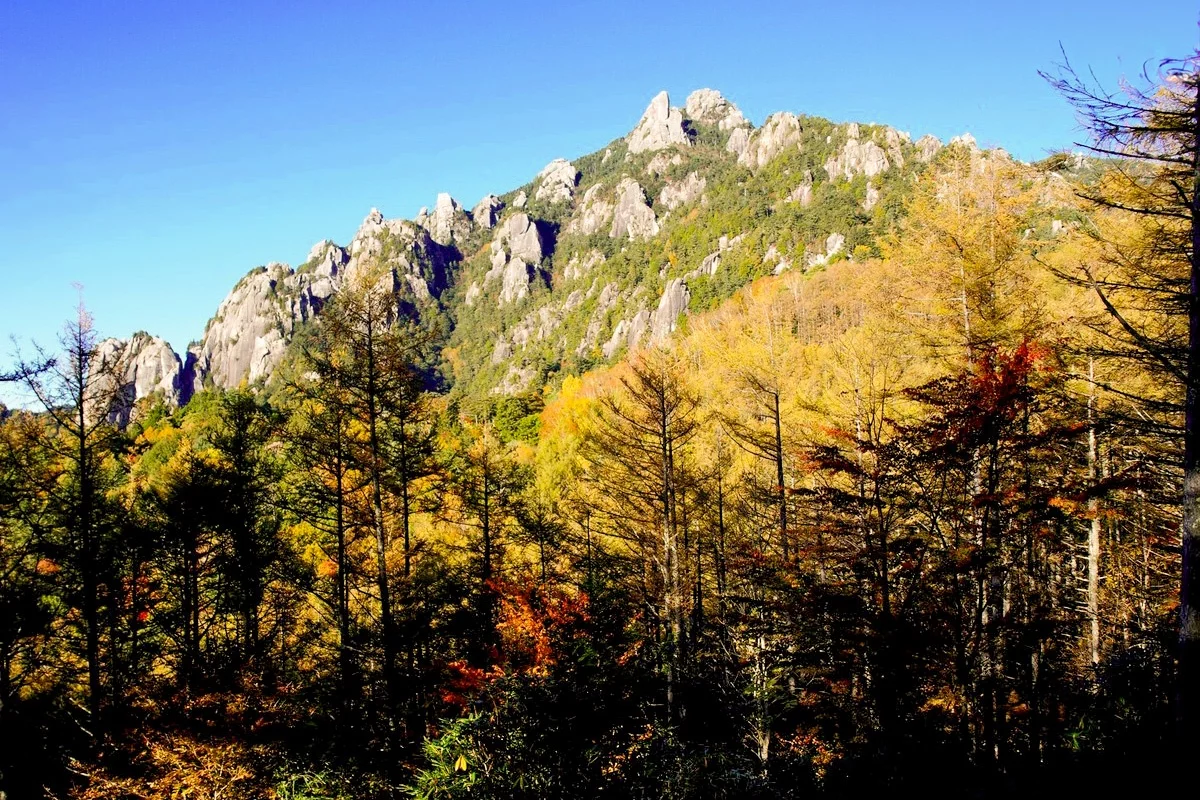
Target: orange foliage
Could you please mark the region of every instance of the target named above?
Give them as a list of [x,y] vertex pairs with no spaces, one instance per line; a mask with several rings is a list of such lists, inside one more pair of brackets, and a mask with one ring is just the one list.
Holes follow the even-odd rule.
[[464,712],[472,699],[480,694],[487,685],[504,674],[497,668],[486,670],[472,666],[463,660],[455,660],[445,665],[447,677],[440,689],[440,698],[442,702],[457,709],[460,713]]
[[496,587],[500,590],[499,620],[497,628],[501,638],[505,665],[510,671],[520,674],[545,675],[550,667],[556,663],[558,655],[556,645],[566,639],[572,639],[586,634],[585,626],[589,620],[587,596],[583,594],[571,594],[559,588],[507,584]]

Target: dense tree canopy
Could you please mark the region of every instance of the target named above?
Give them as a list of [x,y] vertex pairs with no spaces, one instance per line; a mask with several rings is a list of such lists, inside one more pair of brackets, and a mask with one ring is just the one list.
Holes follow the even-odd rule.
[[[1073,186],[1055,159],[1032,166],[960,143],[945,148],[886,209],[859,221],[863,245],[852,257],[756,278],[675,333],[604,369],[560,364],[543,391],[479,396],[469,375],[446,391],[438,365],[487,342],[450,341],[407,319],[392,290],[368,270],[328,303],[276,386],[202,392],[177,411],[145,403],[118,429],[85,313],[68,326],[63,356],[41,356],[13,369],[43,404],[0,416],[0,739],[0,791],[11,797],[658,797],[662,798],[848,796],[871,790],[997,795],[1049,785],[1102,785],[1114,763],[1148,781],[1175,740],[1175,696],[1190,671],[1186,580],[1181,629],[1179,529],[1187,574],[1191,531],[1180,444],[1195,373],[1181,337],[1194,327],[1195,246],[1181,233],[1194,220],[1195,129],[1166,125],[1196,112],[1193,62],[1102,132],[1097,179]],[[670,256],[630,245],[608,268],[670,270]],[[711,219],[754,213],[715,191]],[[787,208],[768,223],[807,239]],[[1155,128],[1142,165],[1130,148]],[[684,223],[670,246],[691,248]]]

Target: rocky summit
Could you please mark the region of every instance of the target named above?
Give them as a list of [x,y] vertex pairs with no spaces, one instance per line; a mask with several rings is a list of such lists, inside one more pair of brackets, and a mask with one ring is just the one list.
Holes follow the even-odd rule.
[[298,331],[319,321],[322,307],[367,269],[381,271],[406,315],[436,323],[455,359],[446,369],[451,381],[468,392],[515,393],[670,336],[686,314],[711,307],[755,277],[794,268],[816,269],[837,259],[870,257],[894,220],[883,213],[944,146],[930,135],[916,140],[887,126],[834,122],[785,111],[773,114],[756,128],[732,102],[713,89],[697,89],[678,107],[664,90],[654,97],[628,134],[573,160],[553,158],[524,186],[485,196],[469,210],[446,192],[411,220],[391,218],[372,208],[348,244],[319,240],[299,267],[276,262],[253,269],[233,287],[195,344],[178,357],[165,342],[143,334],[106,343],[103,357],[123,364],[120,378],[129,408],[116,413],[126,423],[138,399],[153,395],[176,407],[205,387],[267,386],[289,354]]

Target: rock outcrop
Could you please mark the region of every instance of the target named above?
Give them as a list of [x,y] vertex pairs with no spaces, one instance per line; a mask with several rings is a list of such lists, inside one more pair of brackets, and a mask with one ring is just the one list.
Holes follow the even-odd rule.
[[638,124],[627,138],[629,152],[634,153],[658,150],[673,146],[689,146],[690,139],[684,127],[684,119],[680,110],[670,107],[668,92],[662,91],[652,100]]
[[597,250],[591,250],[581,258],[579,253],[574,253],[563,270],[563,280],[574,280],[584,277],[595,267],[605,262],[605,256]]
[[608,225],[613,213],[613,205],[602,197],[605,187],[601,184],[597,183],[588,188],[581,201],[578,212],[567,226],[567,232],[589,235],[603,231]]
[[747,150],[749,146],[750,138],[750,128],[737,128],[731,134],[726,144],[726,150],[731,153],[735,154],[740,160]]
[[613,220],[609,234],[611,238],[626,238],[630,240],[650,238],[658,233],[659,227],[654,211],[648,206],[644,190],[637,182],[630,178],[623,178],[616,188],[617,201],[613,214]]
[[842,251],[845,243],[845,237],[841,234],[835,232],[830,234],[827,238],[824,244],[824,253],[809,254],[807,261],[809,266],[818,266],[827,263],[833,256]]
[[701,198],[707,185],[707,180],[694,171],[688,174],[684,179],[673,183],[668,183],[659,194],[658,204],[671,211],[678,207],[695,201]]
[[534,264],[539,263],[547,253],[542,235],[535,222],[526,213],[517,213],[505,221],[493,243],[498,244],[510,254]]
[[501,213],[504,207],[503,203],[495,194],[489,194],[480,200],[472,211],[472,218],[476,225],[490,230],[499,222]]
[[580,173],[569,161],[560,158],[552,161],[538,174],[539,183],[534,195],[535,199],[550,202],[568,202],[573,198],[576,184]]
[[942,145],[939,139],[927,133],[915,142],[919,160],[924,163],[928,163],[940,150]]
[[866,187],[866,190],[863,205],[864,211],[871,211],[880,199],[880,190],[873,182],[869,182]]
[[546,253],[544,241],[536,223],[523,211],[510,217],[500,226],[490,246],[490,268],[484,277],[484,288],[498,280],[501,286],[498,301],[502,305],[514,302],[527,296],[538,265]]
[[648,163],[645,169],[646,174],[652,176],[657,177],[662,175],[668,171],[672,166],[676,166],[682,164],[682,158],[678,152],[671,153],[665,152],[660,152]]
[[441,195],[433,215],[425,215],[423,226],[407,220],[388,220],[376,209],[371,209],[346,249],[326,240],[316,244],[298,271],[282,263],[267,264],[244,277],[224,300],[189,357],[194,364],[193,391],[209,383],[221,388],[234,388],[244,380],[253,384],[269,377],[283,357],[298,326],[313,320],[327,301],[348,281],[366,279],[383,281],[404,301],[419,309],[434,300],[449,286],[451,269],[458,256],[452,245],[437,241],[437,237],[451,244],[469,231],[470,219],[449,195]]
[[178,356],[166,341],[140,331],[128,339],[109,338],[99,343],[96,350],[94,367],[97,375],[97,395],[113,400],[107,411],[108,421],[120,427],[126,427],[136,416],[136,402],[148,397],[157,396],[170,408],[176,408],[187,402],[192,392],[191,380]]
[[708,88],[693,91],[686,100],[684,113],[687,119],[707,124],[716,125],[720,130],[732,131],[738,128],[749,127],[749,123],[738,108],[716,91]]
[[803,182],[794,188],[785,199],[785,202],[795,202],[805,207],[809,205],[813,199],[813,177],[811,171],[806,170]]
[[433,214],[429,217],[424,227],[428,230],[433,241],[443,246],[449,246],[461,241],[469,235],[471,230],[471,220],[459,204],[447,193],[440,193],[437,198]]
[[533,267],[519,257],[512,257],[504,267],[502,279],[502,286],[499,298],[500,304],[506,304],[522,299],[528,295],[533,276]]
[[202,381],[206,378],[220,388],[235,388],[245,379],[253,383],[268,376],[281,360],[297,324],[312,319],[332,292],[333,282],[319,282],[329,293],[324,295],[314,292],[314,273],[297,273],[285,264],[273,263],[253,271],[240,281],[221,304],[206,330],[198,351],[197,379]]
[[851,137],[844,144],[839,154],[830,158],[824,166],[830,179],[843,178],[848,180],[859,174],[864,174],[868,177],[872,177],[888,169],[891,165],[884,149],[872,140],[861,141],[857,138],[859,131],[857,125],[851,125]]
[[577,354],[584,355],[591,351],[597,345],[608,314],[615,306],[619,297],[619,292],[615,283],[607,283],[601,291],[595,308],[589,320],[588,325],[580,343],[575,350]]
[[657,308],[651,316],[649,322],[652,342],[662,342],[675,331],[678,318],[687,308],[690,300],[690,293],[686,284],[680,279],[673,279],[667,283]]
[[[739,163],[752,169],[760,168],[792,147],[800,148],[802,128],[798,118],[790,112],[782,112],[771,115],[760,129],[754,132],[739,155]],[[732,136],[729,147],[733,145]]]

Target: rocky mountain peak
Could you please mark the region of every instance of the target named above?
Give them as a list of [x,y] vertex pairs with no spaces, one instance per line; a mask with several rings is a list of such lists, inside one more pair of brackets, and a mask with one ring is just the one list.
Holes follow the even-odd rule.
[[634,153],[658,150],[675,145],[686,146],[690,145],[690,139],[683,126],[684,118],[679,109],[670,107],[669,97],[667,91],[662,91],[653,98],[635,129],[627,137],[629,152]]
[[693,91],[686,100],[684,112],[688,120],[715,125],[721,130],[731,130],[742,127],[748,127],[749,123],[737,106],[726,99],[716,90],[705,88]]
[[538,176],[539,184],[534,194],[535,200],[544,200],[550,202],[568,202],[573,198],[579,172],[571,162],[561,158],[556,158],[540,171]]
[[479,201],[472,211],[472,218],[476,225],[488,229],[493,228],[499,221],[501,212],[504,207],[503,203],[495,194],[489,194]]
[[360,225],[353,238],[349,248],[352,254],[357,254],[362,247],[364,242],[377,236],[384,226],[385,220],[381,212],[373,207]]
[[191,394],[191,378],[185,374],[182,362],[167,342],[144,332],[138,332],[128,339],[109,338],[99,343],[96,350],[94,365],[100,374],[99,384],[100,394],[112,396],[116,399],[107,411],[109,421],[121,427],[128,425],[136,416],[136,400],[156,394],[171,408],[176,408],[187,402]]
[[779,112],[768,117],[763,126],[748,137],[743,128],[736,132],[742,136],[731,136],[728,149],[735,150],[735,137],[740,146],[739,163],[752,169],[760,168],[789,148],[800,145],[802,129],[798,118],[790,112]]
[[433,214],[427,217],[422,226],[428,230],[433,241],[443,246],[449,246],[469,235],[471,227],[471,220],[458,202],[447,193],[438,193]]

